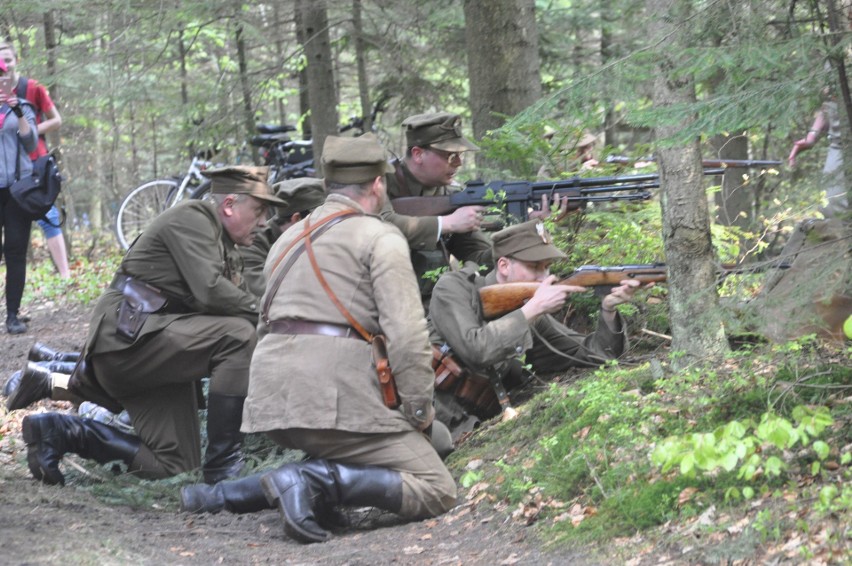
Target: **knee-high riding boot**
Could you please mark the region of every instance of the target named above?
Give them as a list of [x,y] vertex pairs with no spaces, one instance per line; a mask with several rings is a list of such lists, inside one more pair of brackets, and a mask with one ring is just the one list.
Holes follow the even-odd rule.
[[270,504],[277,506],[285,533],[292,538],[302,543],[323,542],[329,539],[331,534],[321,526],[321,518],[324,511],[337,505],[356,506],[371,506],[397,513],[402,505],[402,479],[398,472],[383,468],[362,466],[351,466],[323,460],[313,460],[301,463],[286,465],[261,477],[261,484]]
[[59,463],[65,453],[74,453],[102,464],[122,459],[129,467],[140,448],[142,442],[138,437],[122,432],[110,426],[88,419],[57,413],[46,413],[26,416],[22,424],[24,438],[28,451],[27,456],[29,468],[34,478],[49,484],[64,484],[65,480],[59,469]]
[[242,470],[244,465],[241,449],[243,435],[240,431],[243,407],[245,398],[240,396],[231,396],[211,393],[208,397],[207,426],[208,445],[206,450],[203,468],[204,482],[210,484],[214,484],[224,480],[236,478]]

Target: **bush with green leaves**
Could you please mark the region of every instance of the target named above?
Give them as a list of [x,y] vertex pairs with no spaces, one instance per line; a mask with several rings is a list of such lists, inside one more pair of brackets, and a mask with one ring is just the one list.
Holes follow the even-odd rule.
[[[651,455],[652,460],[665,474],[676,467],[680,474],[689,477],[721,471],[731,472],[737,467],[737,479],[750,483],[765,475],[772,477],[779,476],[786,467],[782,452],[793,448],[798,444],[804,447],[811,446],[817,458],[813,463],[811,471],[815,474],[819,472],[821,462],[828,457],[830,448],[824,441],[811,439],[820,435],[833,421],[829,408],[798,406],[792,410],[793,422],[771,411],[764,413],[758,422],[748,419],[743,421],[735,420],[720,426],[710,433],[697,432],[669,437],[658,443]],[[744,485],[741,490],[732,487],[728,494],[735,497],[741,494],[748,499],[755,494],[751,485]]]

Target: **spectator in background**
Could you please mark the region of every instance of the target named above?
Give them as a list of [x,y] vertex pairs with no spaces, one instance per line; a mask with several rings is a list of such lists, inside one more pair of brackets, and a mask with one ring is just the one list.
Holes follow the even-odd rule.
[[[45,136],[49,132],[58,130],[62,122],[61,117],[46,88],[33,79],[20,76],[17,72],[17,55],[13,45],[7,42],[0,42],[0,58],[6,63],[8,74],[14,82],[18,98],[25,98],[33,107],[35,111],[38,139],[37,149],[29,154],[30,159],[34,161],[48,153]],[[44,233],[47,246],[57,270],[62,278],[66,279],[70,277],[66,246],[60,225],[60,213],[54,205],[46,216],[49,221],[41,220],[36,221]]]
[[23,334],[28,329],[18,316],[26,278],[27,250],[30,236],[31,222],[12,198],[9,189],[16,179],[32,174],[32,163],[27,154],[36,148],[37,138],[34,112],[29,104],[22,103],[15,95],[12,82],[8,80],[8,68],[4,60],[0,57],[0,78],[7,79],[0,92],[0,226],[2,230],[2,252],[6,267],[6,286],[5,290],[7,311],[6,327],[9,334]]
[[834,217],[848,210],[848,201],[843,164],[840,117],[836,100],[826,91],[826,99],[822,105],[815,114],[811,128],[804,138],[795,141],[788,157],[788,163],[790,167],[794,167],[796,163],[796,156],[801,152],[811,149],[821,137],[826,136],[829,142],[829,146],[823,170],[823,180],[828,204],[820,210],[826,218]]
[[594,157],[594,152],[597,141],[597,137],[587,131],[556,135],[556,131],[548,128],[544,136],[553,146],[553,150],[548,157],[547,162],[542,165],[537,174],[537,180],[543,180],[557,178],[567,173],[574,173],[591,169],[599,165],[599,161]]

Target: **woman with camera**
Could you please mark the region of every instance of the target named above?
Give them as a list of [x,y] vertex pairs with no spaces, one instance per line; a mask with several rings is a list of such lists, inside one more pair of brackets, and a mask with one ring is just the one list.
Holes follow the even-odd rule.
[[28,154],[35,150],[38,141],[34,112],[25,101],[21,101],[15,96],[13,80],[9,75],[5,60],[0,59],[0,229],[2,233],[2,254],[6,264],[6,285],[5,289],[7,312],[6,326],[8,334],[21,334],[26,332],[26,326],[18,317],[19,310],[26,278],[26,261],[32,223],[12,198],[10,188],[18,179],[28,177],[32,171],[32,163]]

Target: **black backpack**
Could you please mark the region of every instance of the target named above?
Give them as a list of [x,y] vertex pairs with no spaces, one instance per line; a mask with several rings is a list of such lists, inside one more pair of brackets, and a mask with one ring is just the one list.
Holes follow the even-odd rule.
[[11,195],[23,212],[33,220],[44,220],[52,224],[46,217],[47,212],[51,209],[61,190],[62,178],[53,155],[49,154],[34,160],[32,174],[15,182],[10,189]]

